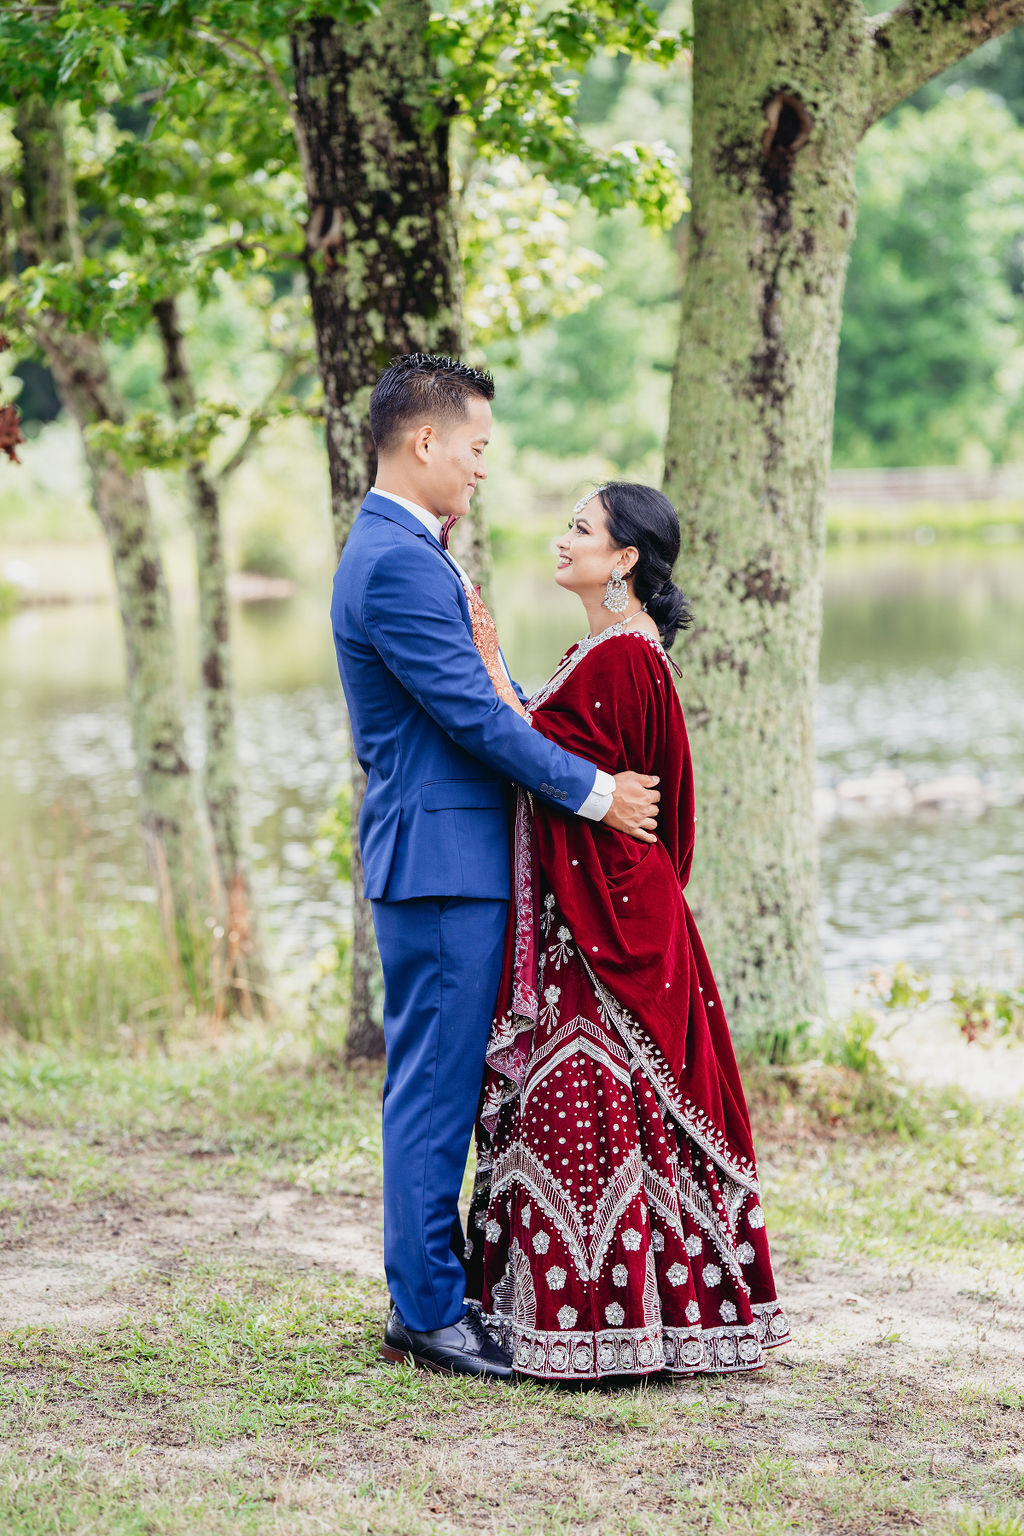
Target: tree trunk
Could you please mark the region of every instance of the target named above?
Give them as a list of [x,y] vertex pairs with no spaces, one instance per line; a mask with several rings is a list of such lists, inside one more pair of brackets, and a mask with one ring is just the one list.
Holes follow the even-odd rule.
[[[306,240],[307,268],[323,391],[335,537],[339,554],[377,467],[366,414],[373,383],[394,356],[415,351],[453,352],[460,340],[459,269],[449,187],[447,122],[430,122],[432,65],[424,40],[430,9],[425,0],[384,0],[379,15],[356,27],[319,16],[297,28],[292,40],[296,101],[296,130],[302,145],[310,213]],[[376,961],[369,910],[363,898],[357,827],[365,783],[352,751],[354,922],[353,984],[347,1049],[351,1056],[382,1055],[384,1038],[372,1020],[371,995]]]
[[[199,815],[193,779],[186,756],[184,712],[170,602],[158,538],[141,474],[129,474],[114,454],[91,445],[87,429],[104,421],[123,422],[124,412],[98,342],[91,334],[72,331],[57,313],[46,311],[32,318],[34,332],[51,368],[62,400],[82,431],[94,503],[110,548],[124,634],[131,729],[139,781],[142,830],[167,939],[189,991],[197,999],[205,994],[208,976],[208,916],[211,910],[208,838]],[[37,98],[19,106],[15,131],[23,150],[20,176],[24,199],[24,223],[19,233],[24,258],[33,263],[74,259],[77,251],[77,213],[58,112]]]
[[824,487],[827,470],[843,282],[855,217],[854,162],[861,124],[839,101],[830,79],[850,42],[842,5],[828,31],[801,0],[734,6],[729,28],[708,0],[695,4],[692,206],[680,341],[666,454],[666,491],[679,507],[684,534],[678,577],[693,599],[698,624],[685,650],[683,693],[698,778],[699,833],[694,864],[695,909],[726,1003],[747,1034],[823,1011],[824,1002],[817,925],[817,854],[813,818],[813,700],[821,617]]
[[469,514],[460,520],[454,531],[450,550],[479,590],[485,602],[490,606],[493,599],[493,558],[486,512],[488,497],[485,487],[479,485],[471,500]]
[[813,710],[822,605],[824,533],[823,495],[829,459],[843,284],[856,219],[855,158],[862,133],[896,101],[1024,11],[1022,0],[904,5],[886,17],[868,19],[861,0],[845,0],[824,9],[808,0],[739,0],[725,20],[715,0],[694,0],[692,209],[681,327],[666,454],[666,490],[679,508],[684,532],[678,577],[693,596],[698,626],[686,646],[682,690],[694,747],[700,820],[694,871],[694,903],[725,1000],[746,1036],[783,1030],[825,1007],[817,923],[817,846],[813,816]]
[[[229,1006],[250,1018],[255,1010],[263,1013],[269,1000],[268,978],[262,954],[247,865],[245,831],[241,811],[235,703],[232,680],[229,608],[219,494],[204,460],[192,459],[186,467],[186,486],[196,546],[200,647],[200,683],[206,738],[203,784],[212,835],[215,866],[219,876],[219,917],[213,976],[218,1016]],[[196,400],[173,296],[156,302],[153,307],[164,350],[164,378],[173,410],[179,418],[195,410]]]

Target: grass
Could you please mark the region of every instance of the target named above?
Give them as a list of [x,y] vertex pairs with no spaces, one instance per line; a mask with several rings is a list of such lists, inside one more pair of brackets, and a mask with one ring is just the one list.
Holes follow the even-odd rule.
[[827,535],[829,542],[853,542],[877,540],[912,540],[923,544],[943,539],[1002,540],[1024,537],[1024,499],[972,503],[916,502],[886,506],[829,505],[827,516]]
[[335,1071],[331,1045],[308,1034],[298,1036],[279,1023],[272,1032],[246,1040],[229,1033],[220,1039],[186,1042],[173,1054],[123,1058],[58,1048],[10,1049],[0,1054],[0,1099],[11,1139],[6,1150],[18,1177],[40,1177],[49,1194],[70,1200],[70,1179],[81,1179],[80,1159],[119,1178],[125,1157],[143,1157],[158,1176],[172,1175],[189,1183],[224,1180],[234,1185],[277,1179],[307,1188],[361,1193],[376,1187],[379,1176],[379,1109],[376,1071]]
[[26,845],[0,856],[0,1027],[30,1039],[77,1044],[105,1042],[125,1048],[150,1040],[163,1029],[177,988],[155,905],[116,897],[97,900],[94,874],[83,847],[71,845],[48,862]]
[[[913,1121],[897,1112],[903,1098],[884,1080],[870,1088],[840,1067],[749,1071],[781,1291],[793,1300],[796,1343],[758,1376],[571,1392],[527,1381],[504,1388],[385,1367],[375,1357],[386,1293],[372,1266],[360,1274],[340,1223],[352,1215],[376,1232],[378,1074],[343,1072],[322,1040],[269,1033],[186,1044],[169,1055],[129,1060],[23,1045],[0,1055],[2,1235],[8,1277],[24,1285],[35,1269],[78,1273],[99,1315],[48,1306],[0,1335],[0,1529],[11,1536],[208,1536],[212,1533],[506,1533],[510,1536],[716,1532],[892,1532],[918,1529],[940,1536],[1022,1536],[1016,1504],[1024,1493],[1021,1376],[993,1361],[982,1336],[1009,1309],[1021,1274],[1019,1175],[1024,1113],[1014,1106],[990,1112],[954,1096],[918,1100]],[[822,1274],[853,1290],[874,1290],[886,1312],[929,1305],[963,1312],[962,1348],[906,1344],[907,1318],[883,1319],[859,1338],[841,1336],[842,1321],[864,1309],[823,1301]],[[267,1229],[254,1212],[292,1201],[290,1225]]]

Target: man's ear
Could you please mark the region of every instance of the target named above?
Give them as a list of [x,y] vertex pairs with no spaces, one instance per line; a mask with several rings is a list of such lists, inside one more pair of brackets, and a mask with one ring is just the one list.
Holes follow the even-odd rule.
[[434,429],[429,425],[425,425],[418,428],[412,436],[411,441],[412,450],[418,460],[424,464],[428,463],[432,452],[436,451],[438,440]]

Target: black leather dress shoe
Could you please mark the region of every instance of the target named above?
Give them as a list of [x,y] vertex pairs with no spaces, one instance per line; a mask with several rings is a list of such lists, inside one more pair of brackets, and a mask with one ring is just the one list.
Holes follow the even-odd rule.
[[512,1358],[496,1344],[486,1330],[478,1307],[471,1305],[462,1319],[451,1325],[430,1331],[420,1332],[407,1328],[395,1308],[391,1308],[380,1353],[388,1361],[411,1363],[423,1368],[449,1374],[460,1374],[508,1379],[512,1376]]

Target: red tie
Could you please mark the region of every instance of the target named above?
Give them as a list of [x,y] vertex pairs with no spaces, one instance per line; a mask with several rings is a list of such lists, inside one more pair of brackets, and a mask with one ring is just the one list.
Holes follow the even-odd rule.
[[440,541],[443,549],[447,551],[449,547],[449,543],[452,532],[459,520],[459,516],[450,516],[442,526],[440,534]]

